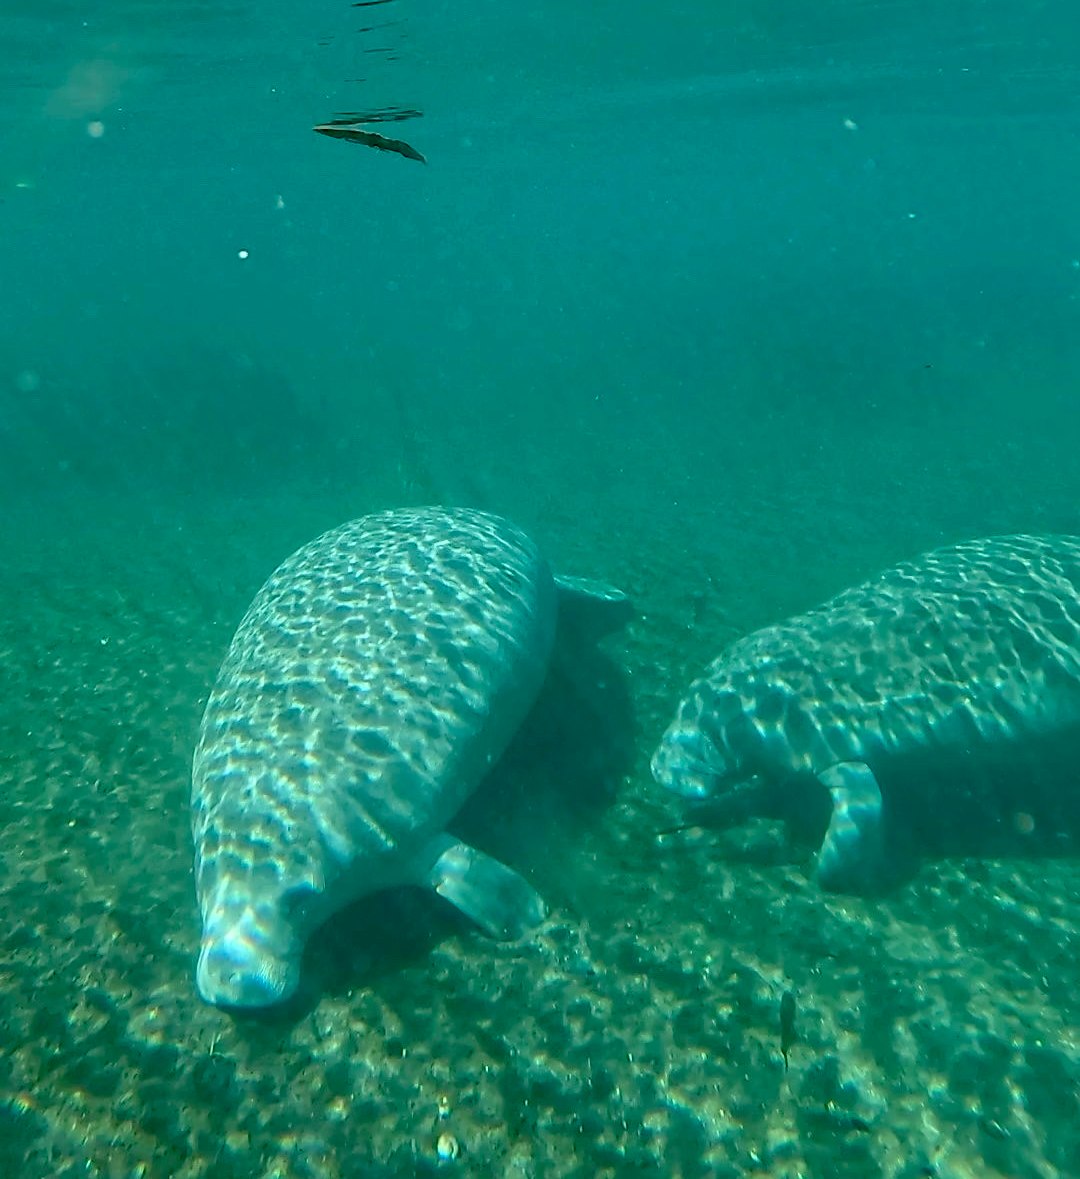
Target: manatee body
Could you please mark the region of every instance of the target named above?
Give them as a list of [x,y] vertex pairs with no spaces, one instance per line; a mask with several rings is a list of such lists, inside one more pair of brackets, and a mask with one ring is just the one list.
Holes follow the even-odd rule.
[[1013,792],[1017,818],[1045,781],[1053,759],[1068,769],[1048,790],[1073,782],[1072,798],[1054,800],[1075,813],[1080,791],[1074,766],[1080,743],[1080,537],[1017,535],[965,542],[901,564],[801,615],[736,640],[691,687],[651,761],[656,781],[686,796],[719,800],[732,813],[755,813],[755,796],[786,799],[825,787],[830,815],[815,867],[825,888],[866,892],[888,881],[893,818],[901,814],[928,833],[982,824],[989,814],[1006,819],[996,788]]
[[222,1006],[255,1007],[283,1001],[296,990],[305,939],[330,914],[362,895],[402,884],[423,884],[436,890],[495,937],[517,937],[543,919],[543,902],[520,875],[446,833],[446,826],[496,761],[530,707],[545,675],[559,614],[602,615],[609,628],[624,621],[630,605],[618,591],[576,579],[559,586],[533,542],[512,523],[475,510],[427,508],[376,513],[327,532],[290,556],[260,589],[236,632],[206,707],[193,763],[192,815],[196,886],[204,926],[196,982],[203,999]]

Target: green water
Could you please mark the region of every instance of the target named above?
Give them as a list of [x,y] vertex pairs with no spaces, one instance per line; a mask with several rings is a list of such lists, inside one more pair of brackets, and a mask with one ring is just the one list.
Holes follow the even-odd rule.
[[[944,858],[877,900],[822,895],[811,878],[811,852],[768,821],[659,841],[680,811],[652,786],[647,760],[689,679],[727,643],[934,545],[1003,531],[1080,533],[1080,252],[1076,16],[1068,4],[885,2],[642,5],[349,3],[5,4],[0,12],[0,738],[0,1174],[15,1176],[524,1176],[1080,1176],[1080,858]],[[380,507],[431,502],[477,505],[523,524],[559,569],[616,583],[634,596],[637,619],[582,664],[555,669],[535,712],[458,827],[527,876],[551,903],[553,921],[528,945],[496,946],[425,894],[381,894],[342,913],[312,939],[301,1003],[282,1016],[239,1019],[199,1003],[192,978],[199,937],[187,812],[191,752],[205,699],[239,617],[274,565],[321,530]],[[378,126],[423,151],[427,165],[311,134],[339,112],[419,109],[423,116]],[[785,1072],[778,1013],[785,990],[797,994],[796,1036]]]

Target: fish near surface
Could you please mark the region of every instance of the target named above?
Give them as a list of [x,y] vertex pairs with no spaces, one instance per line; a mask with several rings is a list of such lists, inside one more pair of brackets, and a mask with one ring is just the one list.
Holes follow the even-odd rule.
[[531,705],[544,679],[559,613],[604,613],[609,628],[624,621],[630,605],[619,592],[587,581],[555,579],[534,543],[513,523],[468,509],[423,508],[374,513],[323,534],[286,559],[259,591],[236,632],[207,704],[193,761],[192,809],[196,886],[204,928],[196,978],[203,999],[225,1007],[260,1007],[280,1002],[295,993],[306,938],[332,913],[365,894],[407,883],[430,886],[496,937],[519,937],[544,917],[543,901],[522,876],[445,832],[447,825],[497,760]]
[[1080,787],[1073,767],[1080,744],[1080,537],[1019,535],[964,542],[906,561],[812,610],[732,643],[691,687],[651,761],[656,782],[689,797],[722,800],[764,788],[787,802],[816,783],[828,793],[829,818],[816,862],[818,880],[828,890],[869,891],[891,882],[890,844],[898,826],[921,827],[919,834],[948,846],[949,831],[1031,827],[1025,799],[1044,794],[1057,815],[1076,821]]

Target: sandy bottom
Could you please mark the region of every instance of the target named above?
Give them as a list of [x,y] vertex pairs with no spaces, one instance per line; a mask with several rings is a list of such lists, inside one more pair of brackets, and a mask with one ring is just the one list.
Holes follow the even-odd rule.
[[[493,945],[435,899],[412,892],[371,898],[337,917],[310,944],[300,1001],[274,1018],[235,1018],[199,1003],[191,981],[198,941],[187,818],[189,759],[202,706],[235,624],[266,573],[318,530],[377,507],[432,498],[411,479],[316,496],[288,486],[250,496],[64,500],[6,514],[0,641],[5,706],[0,721],[0,1174],[15,1176],[371,1177],[442,1173],[475,1176],[1041,1177],[1079,1174],[1080,864],[1074,859],[940,859],[878,901],[823,896],[809,877],[809,854],[770,822],[659,839],[679,813],[649,782],[647,759],[685,683],[730,637],[820,599],[891,562],[961,536],[1062,526],[1076,502],[1072,484],[1016,495],[1016,474],[1036,464],[1003,448],[950,451],[951,475],[932,492],[916,466],[882,441],[876,480],[838,482],[833,457],[810,446],[796,479],[762,449],[699,490],[658,441],[642,439],[575,479],[566,470],[523,481],[509,459],[471,499],[521,519],[562,569],[615,582],[635,595],[639,618],[599,653],[558,668],[514,747],[460,822],[462,832],[530,877],[551,903],[552,919],[531,943]],[[797,1042],[781,1057],[779,1006],[785,990],[797,995]],[[632,500],[616,477],[622,463],[646,471]],[[452,455],[424,480],[452,483]]]

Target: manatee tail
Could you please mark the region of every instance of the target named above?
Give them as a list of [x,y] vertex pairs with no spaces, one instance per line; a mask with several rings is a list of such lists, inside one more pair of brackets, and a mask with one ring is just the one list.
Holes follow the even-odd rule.
[[426,882],[440,895],[473,920],[491,937],[501,940],[513,940],[525,936],[542,923],[546,916],[546,907],[541,897],[521,876],[495,859],[448,835],[440,835],[425,850],[424,860],[430,864],[423,873]]
[[621,591],[602,582],[558,574],[554,579],[558,595],[559,629],[572,631],[574,637],[595,640],[621,629],[633,617],[634,609],[629,597]]

